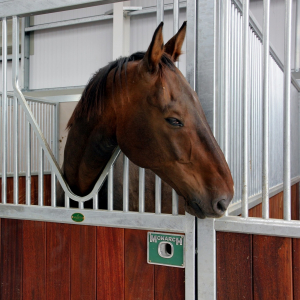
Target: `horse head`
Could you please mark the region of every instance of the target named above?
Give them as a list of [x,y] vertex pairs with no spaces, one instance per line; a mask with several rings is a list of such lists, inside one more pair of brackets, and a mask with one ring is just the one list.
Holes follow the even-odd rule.
[[206,119],[197,95],[174,63],[181,53],[181,48],[185,37],[186,25],[185,22],[176,35],[164,45],[162,32],[163,22],[156,29],[149,47],[142,59],[128,63],[124,72],[127,89],[122,101],[121,107],[116,116],[116,133],[117,143],[130,160],[141,167],[150,169],[175,189],[177,193],[185,198],[185,208],[187,212],[200,218],[222,216],[227,208],[234,194],[234,185],[230,170],[224,156],[213,135]]

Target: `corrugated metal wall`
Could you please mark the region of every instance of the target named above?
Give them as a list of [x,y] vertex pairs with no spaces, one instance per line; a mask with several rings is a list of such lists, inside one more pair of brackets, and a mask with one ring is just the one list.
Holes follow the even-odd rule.
[[[30,88],[34,89],[59,87],[85,85],[92,74],[100,67],[104,65],[112,59],[112,21],[103,21],[95,23],[38,31],[34,32],[34,44],[33,55],[30,56]],[[35,24],[45,23],[73,18],[102,14],[112,8],[112,5],[104,5],[95,7],[37,16],[33,19]]]
[[[238,8],[233,3],[231,7],[230,46],[230,61],[229,65],[230,71],[230,77],[228,80],[230,86],[229,107],[229,126],[228,131],[229,149],[228,162],[232,172],[235,185],[235,196],[233,202],[237,202],[241,199],[242,191],[242,154],[243,132],[242,109],[243,109],[242,96],[242,17]],[[263,106],[262,99],[263,94],[262,63],[262,43],[255,32],[249,28],[249,109],[249,134],[248,138],[249,152],[249,197],[260,194],[262,189],[262,129]],[[283,114],[284,92],[283,90],[284,82],[283,72],[272,57],[270,55],[270,102],[269,111],[270,115],[269,134],[269,182],[270,188],[282,183],[283,179]],[[291,118],[292,122],[291,131],[291,178],[295,177],[299,175],[299,93],[291,83]],[[218,134],[224,130],[222,96],[221,94],[218,102],[217,116]],[[222,147],[222,139],[220,143]]]
[[[112,60],[112,20],[93,23],[39,31],[35,31],[33,35],[33,47],[30,59],[30,89],[37,89],[85,85],[93,73]],[[241,153],[242,139],[241,71],[240,67],[242,58],[241,47],[242,40],[241,31],[241,15],[232,3],[231,34],[231,52],[230,99],[229,117],[230,121],[229,136],[229,148],[230,152],[228,159],[234,178],[236,188],[235,201],[241,199],[241,156],[236,153]],[[262,113],[261,42],[251,29],[250,34],[251,59],[250,66],[251,89],[250,100],[249,173],[249,196],[261,193],[262,143]],[[282,182],[283,146],[283,73],[272,58],[270,64],[270,188]],[[156,27],[156,13],[151,13],[131,17],[130,43],[131,47],[130,52],[146,50]],[[103,14],[112,8],[112,5],[104,5],[95,7],[35,16],[34,25],[58,21]],[[291,117],[293,121],[292,132],[292,177],[297,176],[299,172],[299,152],[298,148],[299,136],[298,130],[299,126],[298,93],[293,85],[291,91]],[[284,1],[276,0],[271,2],[271,45],[275,45],[279,58],[283,55],[281,41],[283,37],[283,32],[276,31],[276,20],[282,23],[282,11],[284,7]],[[165,23],[164,30],[165,43],[173,35],[172,12],[166,12],[164,18]],[[261,22],[262,1],[251,1],[252,14]],[[156,0],[147,1],[139,0],[131,0],[131,6],[156,7]],[[184,53],[180,58],[180,68],[185,76],[186,58]],[[186,18],[186,9],[180,9],[180,25]],[[223,130],[222,116],[217,122],[219,131]],[[172,0],[165,0],[165,4],[172,3]],[[11,87],[10,80],[8,86],[9,91]],[[186,45],[182,46],[185,53]],[[10,63],[8,68],[10,77]]]
[[[92,74],[107,63],[112,60],[112,20],[93,23],[39,31],[34,31],[34,44],[33,55],[30,56],[30,89],[53,88],[57,87],[85,85]],[[156,27],[156,14],[152,13],[131,17],[131,26],[130,37],[131,53],[138,51],[145,51],[150,43],[153,33]],[[101,15],[113,8],[112,5],[104,5],[95,7],[37,16],[33,17],[35,25],[64,20],[97,15]],[[166,42],[173,34],[172,12],[166,12],[165,16],[164,37]],[[156,1],[131,1],[131,6],[142,6],[147,7],[156,5]],[[185,53],[180,59],[180,68],[185,75]],[[186,20],[185,11],[181,9],[180,18],[180,24]],[[185,52],[185,43],[182,50]],[[164,1],[167,3],[173,1]]]
[[[270,41],[271,45],[276,52],[281,61],[284,61],[284,22],[285,14],[283,13],[285,8],[285,0],[270,0]],[[263,21],[263,1],[259,0],[250,0],[250,11],[254,16],[258,24],[262,29]],[[296,13],[296,4],[297,0],[293,0],[292,15],[292,37],[296,36],[295,35]],[[292,38],[291,44],[292,50],[293,54],[295,50],[295,40],[296,39]],[[291,68],[294,69],[294,55],[292,55],[291,60]]]

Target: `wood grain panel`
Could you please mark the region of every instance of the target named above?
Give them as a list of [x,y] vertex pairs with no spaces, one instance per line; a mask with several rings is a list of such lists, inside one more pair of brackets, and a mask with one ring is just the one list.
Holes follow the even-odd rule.
[[[269,203],[270,210],[269,208],[269,210],[270,218],[283,219],[283,192],[281,192],[276,195],[270,198]],[[295,184],[291,187],[291,204],[292,220],[299,220],[299,183]],[[259,204],[249,210],[249,217],[262,217],[262,204]]]
[[161,266],[157,265],[155,268],[155,299],[164,300],[174,299],[179,300],[185,300],[185,269],[172,267]]
[[97,300],[112,300],[117,299],[124,300],[124,229],[115,228],[97,227]]
[[270,198],[270,218],[283,219],[283,192],[281,192],[276,195]]
[[46,222],[24,221],[23,224],[23,300],[35,300],[46,299]]
[[47,251],[46,260],[47,264],[46,277],[46,286],[47,300],[60,299],[70,299],[70,233],[70,229],[71,225],[65,224],[50,223],[46,223],[46,231]]
[[254,300],[259,300],[263,299],[274,300],[282,299],[289,300],[293,300],[292,273],[292,242],[290,238],[286,238],[269,236],[265,236],[253,235],[253,269],[254,291]]
[[20,176],[22,177],[19,177],[19,204],[25,204],[26,194],[26,184],[25,186],[26,178],[24,176]]
[[262,216],[262,205],[261,203],[259,204],[258,205],[254,207],[249,210],[249,217],[256,217],[261,218]]
[[44,205],[49,206],[51,206],[51,175],[44,175]]
[[23,225],[23,221],[20,220],[2,219],[1,224],[1,291],[1,300],[22,300],[22,252],[23,248],[22,241],[23,243],[22,235]]
[[300,299],[300,284],[299,286],[300,280],[300,239],[293,239],[293,288],[294,298],[295,300]]
[[70,232],[71,230],[71,300],[92,300],[96,299],[96,227],[89,226],[75,225],[71,225]]
[[252,290],[252,235],[222,232],[217,232],[217,243],[216,247],[217,263],[217,300],[223,300],[228,299],[232,300],[249,299],[249,300],[253,299]]
[[[47,205],[51,205],[51,175],[44,175],[44,204]],[[31,204],[33,204],[37,205],[38,201],[38,176],[34,175],[35,176],[31,176]],[[25,203],[26,195],[26,177],[24,176],[20,176],[19,179],[19,204],[23,204]],[[8,176],[7,181],[7,203],[13,203],[13,178]],[[0,177],[0,198],[2,202],[2,186],[2,184],[1,186],[2,181]]]
[[125,300],[154,300],[154,266],[147,263],[147,231],[126,229],[125,232]]

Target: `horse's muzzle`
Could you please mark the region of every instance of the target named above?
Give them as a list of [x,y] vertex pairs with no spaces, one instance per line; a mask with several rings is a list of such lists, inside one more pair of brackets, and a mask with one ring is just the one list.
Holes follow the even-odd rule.
[[201,201],[193,200],[186,200],[185,203],[185,209],[188,213],[193,215],[201,219],[203,219],[207,217],[216,218],[223,216],[231,201],[232,197],[229,197],[224,196],[220,197],[219,197],[212,201],[211,205],[207,206],[203,205],[201,205]]
[[233,197],[219,197],[219,198],[214,200],[213,203],[213,210],[216,215],[215,217],[219,217],[223,216],[223,215],[227,209],[229,205],[232,198]]
[[206,218],[206,214],[204,212],[197,203],[196,201],[185,201],[185,208],[186,212],[199,218],[202,219]]

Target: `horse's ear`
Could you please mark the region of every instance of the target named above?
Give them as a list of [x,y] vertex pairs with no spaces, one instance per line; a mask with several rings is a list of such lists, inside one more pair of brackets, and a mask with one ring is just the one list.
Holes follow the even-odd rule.
[[152,40],[148,49],[146,53],[145,54],[143,61],[148,69],[148,70],[152,72],[156,70],[159,62],[164,52],[164,44],[162,31],[163,27],[163,23],[162,21],[155,31]]
[[185,38],[186,32],[186,21],[185,21],[177,33],[177,34],[172,37],[165,45],[165,52],[169,54],[174,62],[178,60],[178,57],[182,54],[181,50],[183,42]]

